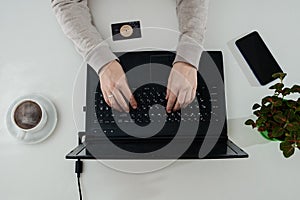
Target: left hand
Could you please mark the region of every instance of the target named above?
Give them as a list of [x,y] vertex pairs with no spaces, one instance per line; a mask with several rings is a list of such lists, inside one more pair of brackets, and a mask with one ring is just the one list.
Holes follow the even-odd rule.
[[187,63],[183,62],[176,62],[173,66],[169,76],[166,97],[167,101],[167,105],[166,110],[169,114],[172,110],[176,111],[180,109],[180,108],[184,108],[193,101],[196,95],[197,83],[197,69],[191,65]]

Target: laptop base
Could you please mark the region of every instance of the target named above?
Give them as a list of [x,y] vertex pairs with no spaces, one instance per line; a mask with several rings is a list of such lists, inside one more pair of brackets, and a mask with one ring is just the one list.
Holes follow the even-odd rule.
[[143,156],[146,154],[137,154],[137,156],[132,156],[130,153],[126,156],[115,155],[104,153],[104,155],[99,153],[96,155],[99,149],[99,144],[89,144],[89,150],[96,149],[93,156],[86,147],[86,143],[79,144],[78,146],[66,155],[66,159],[81,159],[94,160],[96,159],[103,160],[107,159],[126,160],[138,159],[143,160],[166,160],[171,159],[169,160],[178,159],[220,159],[243,158],[247,158],[248,154],[231,141],[229,139],[223,143],[217,143],[208,155],[202,158],[199,158],[197,149],[191,150],[185,153],[180,157],[172,157],[172,155],[161,155],[153,157],[154,156]]

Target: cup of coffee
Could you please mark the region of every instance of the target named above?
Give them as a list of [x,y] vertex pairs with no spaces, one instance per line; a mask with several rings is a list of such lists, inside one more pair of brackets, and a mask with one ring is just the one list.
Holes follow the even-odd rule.
[[11,120],[13,124],[18,131],[17,138],[22,140],[27,135],[25,134],[34,133],[42,129],[45,125],[47,121],[47,113],[46,113],[44,108],[43,107],[40,103],[35,100],[29,99],[24,99],[16,103],[12,110],[11,115]]

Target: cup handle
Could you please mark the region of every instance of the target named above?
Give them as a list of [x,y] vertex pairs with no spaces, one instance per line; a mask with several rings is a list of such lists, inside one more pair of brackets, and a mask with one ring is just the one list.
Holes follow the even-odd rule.
[[26,132],[24,131],[20,131],[17,135],[17,139],[22,140],[25,138],[26,134]]

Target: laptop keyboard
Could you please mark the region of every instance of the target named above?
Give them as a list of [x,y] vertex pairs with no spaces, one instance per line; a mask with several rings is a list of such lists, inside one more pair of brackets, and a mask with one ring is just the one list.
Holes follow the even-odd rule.
[[[134,94],[137,100],[139,107],[135,110],[130,108],[130,115],[135,123],[141,126],[145,126],[152,123],[163,121],[171,123],[183,121],[197,121],[198,123],[201,114],[199,111],[199,105],[195,105],[191,104],[188,108],[193,112],[185,112],[185,114],[181,115],[181,111],[177,111],[169,113],[166,113],[165,108],[167,104],[167,100],[165,100],[166,92],[166,88],[159,85],[150,84],[138,89]],[[205,119],[202,115],[200,120],[205,121]],[[196,118],[198,114],[199,118]],[[206,106],[202,105],[204,108]],[[207,115],[207,113],[204,114]]]
[[114,111],[107,105],[100,90],[100,85],[95,93],[95,114],[96,120],[93,122],[100,124],[102,131],[108,136],[129,136],[120,129],[117,124],[125,124],[134,123],[141,127],[149,125],[151,123],[164,123],[164,127],[157,135],[165,136],[176,133],[176,131],[181,123],[197,123],[201,126],[203,130],[208,126],[211,114],[211,103],[208,91],[205,86],[198,88],[195,100],[183,110],[167,113],[165,109],[167,102],[165,99],[166,93],[166,87],[156,84],[148,84],[132,90],[138,105],[137,109],[130,108],[129,113]]

